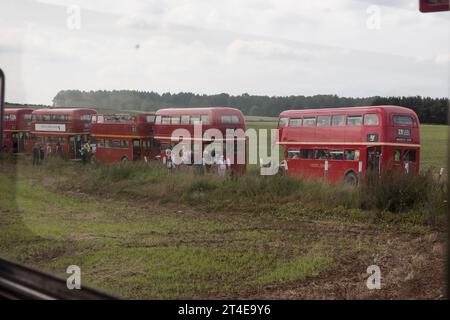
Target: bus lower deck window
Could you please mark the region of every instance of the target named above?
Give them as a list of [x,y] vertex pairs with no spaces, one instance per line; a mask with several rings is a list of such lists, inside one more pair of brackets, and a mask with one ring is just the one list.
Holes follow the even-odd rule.
[[394,162],[399,163],[401,160],[401,151],[400,149],[396,149],[394,153]]
[[318,149],[317,151],[316,149],[315,159],[324,160],[328,158],[329,151],[326,149]]
[[303,159],[313,159],[314,157],[314,150],[312,149],[301,149],[300,153],[300,157]]
[[345,160],[353,161],[354,160],[359,160],[359,150],[345,150],[344,152]]
[[344,158],[344,152],[341,150],[331,150],[330,152],[330,156],[331,160],[343,160]]
[[404,161],[409,162],[416,162],[416,150],[411,150],[407,149],[409,150],[404,150]]
[[300,152],[300,150],[298,149],[289,149],[288,152],[288,158],[293,159],[295,159],[299,158]]

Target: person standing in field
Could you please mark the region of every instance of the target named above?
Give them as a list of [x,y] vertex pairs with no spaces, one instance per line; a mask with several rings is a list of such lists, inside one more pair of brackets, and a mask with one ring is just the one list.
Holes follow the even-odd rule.
[[39,151],[40,161],[43,161],[45,158],[45,152],[43,144],[40,144],[39,147]]
[[38,143],[35,143],[32,148],[33,164],[34,165],[39,165],[40,151]]
[[219,176],[223,176],[222,177],[226,175],[226,169],[227,165],[225,160],[224,159],[223,155],[221,155],[217,163],[218,167],[218,172]]
[[90,162],[91,157],[92,153],[92,148],[90,144],[90,141],[87,141],[84,145],[85,154],[86,160],[85,158],[85,163],[88,162]]
[[173,168],[172,153],[171,149],[166,149],[165,152],[165,157],[163,159],[163,163],[165,164],[166,168],[170,170],[171,169]]
[[63,157],[62,148],[60,142],[57,142],[56,147],[56,154],[58,158],[62,159]]
[[80,150],[80,154],[82,159],[82,163],[85,164],[87,163],[87,150],[86,150],[84,145],[83,145]]
[[52,153],[52,149],[50,143],[47,143],[46,150],[46,158],[49,159],[51,158]]

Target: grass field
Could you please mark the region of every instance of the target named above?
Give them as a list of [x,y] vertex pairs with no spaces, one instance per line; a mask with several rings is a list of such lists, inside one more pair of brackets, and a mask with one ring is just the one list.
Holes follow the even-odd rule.
[[[428,226],[429,208],[418,205],[401,212],[390,212],[375,208],[360,208],[355,191],[325,186],[319,183],[302,184],[294,181],[271,178],[263,179],[251,176],[234,181],[211,177],[199,178],[188,172],[167,173],[152,166],[136,165],[104,167],[83,166],[77,163],[47,163],[36,168],[31,166],[28,158],[6,159],[0,165],[0,251],[2,256],[65,277],[66,267],[73,264],[81,266],[83,285],[90,285],[125,298],[288,298],[442,298],[444,292],[445,230],[445,215],[439,216],[436,226]],[[443,126],[422,126],[422,161],[425,166],[446,166],[446,144],[447,128]],[[366,288],[367,266],[378,264],[382,271],[382,290],[371,291]],[[248,123],[250,127],[261,128],[274,127],[275,122],[256,121]],[[437,192],[427,205],[435,198],[442,200]],[[434,208],[442,211],[439,202]]]

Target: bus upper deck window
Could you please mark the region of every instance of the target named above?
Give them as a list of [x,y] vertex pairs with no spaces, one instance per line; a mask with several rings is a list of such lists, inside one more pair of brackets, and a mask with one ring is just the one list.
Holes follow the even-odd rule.
[[178,116],[175,116],[171,117],[171,124],[180,124],[180,117]]
[[171,118],[168,116],[163,116],[161,122],[162,120],[162,124],[170,124],[170,122]]
[[377,115],[375,114],[367,114],[365,115],[364,116],[364,125],[368,125],[369,126],[373,125],[377,125],[379,124],[379,120]]
[[354,126],[361,125],[362,121],[362,116],[360,115],[349,115],[347,118],[347,125],[352,126]]
[[155,124],[161,124],[161,116],[159,115],[157,116],[156,116],[155,120]]
[[202,114],[201,119],[202,124],[209,124],[209,116],[207,115],[203,115]]
[[191,124],[195,124],[196,122],[200,122],[200,116],[191,116],[190,118],[190,122]]
[[413,124],[413,120],[411,116],[399,115],[394,115],[393,117],[393,121],[395,125],[411,125]]
[[231,123],[235,124],[239,123],[239,117],[235,115],[232,115],[231,118]]
[[188,115],[182,115],[181,118],[181,124],[189,124],[190,120],[190,116]]
[[289,126],[292,127],[300,127],[302,124],[302,119],[300,118],[290,118],[289,122]]
[[345,124],[345,115],[333,115],[332,118],[331,122],[332,126],[344,126]]
[[289,119],[285,117],[281,118],[279,120],[279,127],[282,128],[287,126],[289,121]]
[[316,118],[314,117],[304,117],[303,120],[303,126],[315,126],[316,124]]
[[146,117],[147,123],[154,123],[155,121],[155,116],[153,115],[149,115]]
[[318,116],[317,119],[317,126],[329,126],[330,124],[330,116],[326,115],[327,116]]

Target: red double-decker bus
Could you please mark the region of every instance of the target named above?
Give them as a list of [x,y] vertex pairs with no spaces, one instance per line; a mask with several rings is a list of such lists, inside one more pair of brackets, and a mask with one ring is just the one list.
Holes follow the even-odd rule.
[[81,108],[62,108],[58,109],[38,109],[32,112],[32,122],[31,133],[35,135],[37,142],[45,145],[50,144],[53,153],[56,152],[56,146],[60,144],[63,157],[67,159],[81,159],[80,151],[82,144],[88,141],[91,128],[91,117],[97,113],[95,109]]
[[420,160],[420,146],[419,119],[414,111],[400,106],[372,106],[364,107],[334,108],[284,111],[280,114],[278,126],[279,132],[279,142],[284,148],[284,157],[287,163],[287,170],[289,174],[301,176],[307,178],[326,179],[331,183],[336,183],[342,181],[356,185],[364,174],[370,171],[380,174],[390,169],[401,168],[413,173],[418,173]]
[[153,137],[153,126],[155,118],[155,113],[144,113],[133,115],[93,115],[92,120],[91,136],[94,140],[95,146],[95,160],[104,163],[109,163],[121,161],[124,162],[155,158],[159,153],[159,143]]
[[4,136],[3,147],[7,152],[18,153],[26,153],[31,151],[32,146],[33,142],[33,138],[30,133],[31,127],[31,121],[33,109],[23,108],[6,108],[4,111]]
[[[164,157],[165,150],[170,149],[176,144],[180,143],[180,141],[172,139],[173,132],[178,129],[185,129],[190,135],[191,139],[183,139],[183,143],[191,144],[192,156],[191,162],[194,163],[194,158],[196,154],[201,157],[203,152],[208,149],[222,150],[222,154],[225,158],[227,154],[227,140],[233,140],[233,150],[229,150],[229,154],[234,154],[227,159],[230,161],[233,172],[241,174],[245,172],[246,166],[246,144],[245,137],[239,136],[227,136],[227,130],[236,130],[241,129],[244,133],[246,129],[244,116],[240,110],[234,108],[222,107],[210,107],[206,108],[183,108],[161,109],[156,112],[155,125],[154,127],[155,139],[159,140],[161,145],[161,156]],[[209,129],[216,129],[221,133],[222,137],[220,140],[207,133],[213,132]],[[196,136],[194,129],[194,123],[201,123],[201,130],[200,137]],[[222,144],[222,147],[216,149],[213,144]],[[229,147],[232,144],[228,143]]]

